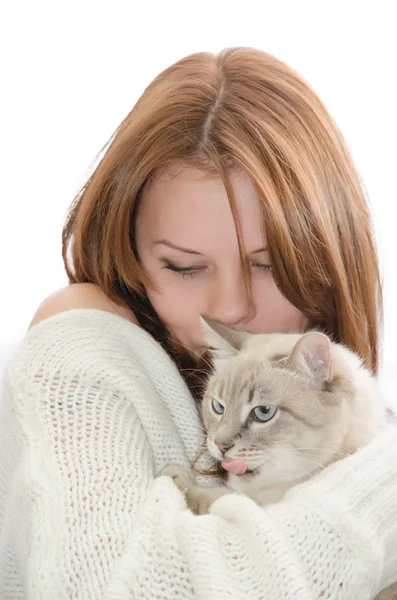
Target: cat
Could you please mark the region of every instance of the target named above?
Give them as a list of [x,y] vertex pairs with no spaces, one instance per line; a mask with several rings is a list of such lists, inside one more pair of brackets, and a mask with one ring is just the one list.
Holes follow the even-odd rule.
[[208,451],[227,473],[226,485],[221,487],[203,488],[196,486],[191,474],[176,465],[166,465],[160,473],[172,477],[179,488],[183,491],[189,508],[197,514],[206,514],[213,501],[223,495],[235,492],[245,494],[261,505],[280,500],[289,488],[308,479],[327,466],[364,446],[381,429],[386,426],[386,411],[374,377],[356,354],[343,345],[334,343],[323,333],[314,329],[302,334],[253,334],[235,331],[216,322],[201,318],[205,339],[212,356],[214,368],[207,382],[201,405],[202,420],[207,433],[206,444]]
[[[386,411],[374,377],[356,354],[343,345],[334,343],[324,333],[314,330],[301,334],[252,334],[233,330],[213,321],[201,318],[205,339],[213,359],[214,369],[207,382],[201,405],[201,416],[207,434],[206,445],[209,452],[227,473],[226,485],[220,487],[202,488],[196,485],[192,475],[177,465],[169,464],[161,469],[160,474],[170,476],[184,493],[188,507],[196,514],[206,514],[216,498],[235,492],[245,494],[261,505],[280,500],[291,487],[310,478],[328,465],[352,453],[369,442],[387,424]],[[397,583],[379,593],[375,600],[392,600],[397,598]]]

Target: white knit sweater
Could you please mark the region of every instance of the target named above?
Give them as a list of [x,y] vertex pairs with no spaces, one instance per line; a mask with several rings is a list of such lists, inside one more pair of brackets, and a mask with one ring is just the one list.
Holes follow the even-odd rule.
[[159,345],[144,331],[121,317],[92,309],[74,309],[47,319],[32,328],[12,356],[7,366],[1,403],[0,462],[0,599],[137,600],[154,599],[257,600],[372,599],[380,589],[397,579],[397,434],[391,429],[356,454],[332,466],[311,481],[293,489],[282,502],[262,508],[243,495],[222,496],[213,506],[210,515],[195,517],[186,507],[183,496],[168,477],[155,478],[156,469],[166,462],[176,462],[188,468],[202,441],[202,431],[195,404],[174,364]]

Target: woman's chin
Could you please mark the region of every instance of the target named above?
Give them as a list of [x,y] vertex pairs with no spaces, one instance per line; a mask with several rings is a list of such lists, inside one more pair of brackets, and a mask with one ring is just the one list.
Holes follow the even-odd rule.
[[208,347],[201,344],[202,345],[195,344],[194,343],[184,346],[191,355],[193,357],[197,359],[201,359],[208,350]]
[[196,346],[193,351],[201,357],[205,355],[204,354],[208,351],[208,347],[203,345],[199,346]]

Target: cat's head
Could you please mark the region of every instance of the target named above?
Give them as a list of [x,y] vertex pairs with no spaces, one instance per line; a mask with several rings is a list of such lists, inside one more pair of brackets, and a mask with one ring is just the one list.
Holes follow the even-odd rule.
[[[373,379],[356,355],[341,345],[331,343],[327,336],[317,331],[300,334],[263,334],[255,335],[232,330],[214,322],[201,319],[205,337],[213,357],[214,369],[208,381],[202,403],[202,416],[207,435],[207,448],[214,458],[226,464],[245,463],[247,469],[243,476],[246,480],[260,473],[270,485],[306,477],[336,458],[340,458],[351,422],[351,414],[356,401],[357,387],[367,385],[374,389]],[[243,475],[229,467],[232,473]]]

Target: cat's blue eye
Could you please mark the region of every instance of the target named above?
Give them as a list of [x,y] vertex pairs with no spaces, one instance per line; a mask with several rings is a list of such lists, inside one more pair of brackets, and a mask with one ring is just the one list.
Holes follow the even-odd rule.
[[216,412],[218,414],[223,414],[225,409],[224,410],[224,406],[220,404],[217,400],[213,399],[212,402],[212,407],[215,413]]
[[261,422],[265,422],[270,421],[274,417],[277,412],[277,406],[271,404],[269,405],[257,406],[250,412],[255,420]]

